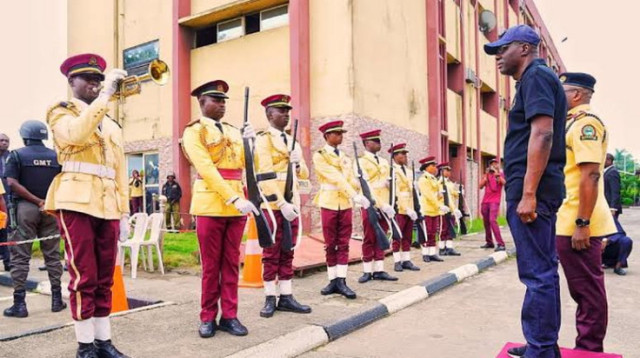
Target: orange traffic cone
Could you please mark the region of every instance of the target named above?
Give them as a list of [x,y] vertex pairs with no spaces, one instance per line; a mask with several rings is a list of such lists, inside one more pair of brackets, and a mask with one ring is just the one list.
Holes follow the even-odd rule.
[[247,239],[245,243],[245,248],[244,265],[241,279],[239,283],[239,287],[258,288],[263,288],[262,271],[262,265],[261,261],[262,255],[262,249],[259,245],[255,219],[253,215],[249,215],[247,224],[248,226],[247,235]]
[[112,293],[112,306],[111,313],[129,310],[128,302],[126,297],[126,293],[121,268],[119,264],[116,259],[113,281],[113,285],[111,289]]

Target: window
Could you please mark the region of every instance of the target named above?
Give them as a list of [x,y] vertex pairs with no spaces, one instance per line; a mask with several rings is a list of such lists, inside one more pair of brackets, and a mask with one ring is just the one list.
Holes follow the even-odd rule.
[[288,24],[288,5],[278,7],[262,11],[260,14],[260,31],[263,31],[286,25]]
[[244,35],[243,18],[238,18],[231,20],[220,23],[217,26],[217,42],[221,42],[233,39],[240,37]]
[[154,40],[149,42],[132,47],[123,50],[123,60],[124,68],[128,73],[130,75],[143,75],[147,73],[147,68],[150,62],[155,59],[158,59],[159,47],[159,40]]
[[260,12],[252,14],[246,16],[245,19],[245,34],[248,35],[254,33],[256,33],[260,31]]
[[205,46],[216,43],[217,39],[217,26],[209,26],[211,27],[204,28],[196,31],[195,40],[195,46],[196,48]]

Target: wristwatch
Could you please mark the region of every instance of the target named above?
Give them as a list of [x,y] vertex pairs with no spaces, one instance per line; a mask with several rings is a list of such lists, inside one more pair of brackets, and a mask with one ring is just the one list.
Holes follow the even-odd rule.
[[590,224],[590,220],[588,219],[577,218],[575,221],[576,226],[579,227],[588,227]]

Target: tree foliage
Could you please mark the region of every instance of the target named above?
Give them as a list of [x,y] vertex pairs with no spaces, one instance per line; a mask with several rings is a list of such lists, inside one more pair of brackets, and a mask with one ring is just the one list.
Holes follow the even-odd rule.
[[633,205],[640,205],[640,176],[636,173],[640,170],[640,166],[632,154],[623,149],[622,150],[616,149],[614,155],[616,168],[620,171],[621,179],[621,198],[622,204],[626,206]]

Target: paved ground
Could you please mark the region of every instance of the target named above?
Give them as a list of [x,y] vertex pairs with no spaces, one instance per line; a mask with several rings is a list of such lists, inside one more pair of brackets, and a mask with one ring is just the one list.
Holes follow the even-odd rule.
[[[316,350],[301,356],[306,358],[407,357],[445,357],[449,358],[494,357],[507,341],[523,342],[519,320],[520,307],[525,287],[518,282],[515,261],[510,260],[428,299]],[[640,357],[637,344],[640,340],[638,300],[640,293],[640,261],[637,253],[631,257],[629,274],[625,277],[616,276],[610,269],[605,272],[609,303],[609,327],[604,347],[608,352],[622,354],[625,358]],[[575,336],[575,304],[570,297],[562,273],[562,329],[560,335],[560,344],[564,347],[572,347]],[[640,238],[640,209],[627,211],[622,217],[622,222],[631,238]]]

